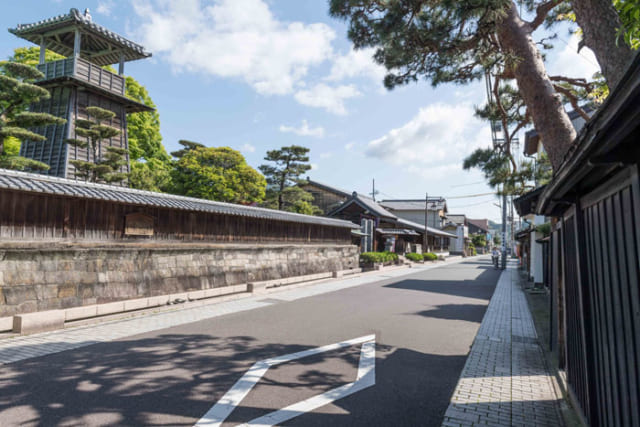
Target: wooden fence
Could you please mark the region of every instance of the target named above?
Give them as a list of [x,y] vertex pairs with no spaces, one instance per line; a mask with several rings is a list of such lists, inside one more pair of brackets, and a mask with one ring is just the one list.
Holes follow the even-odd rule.
[[[2,240],[22,241],[67,239],[97,241],[134,239],[188,241],[252,243],[314,243],[351,244],[350,228],[321,224],[316,224],[233,215],[165,208],[113,202],[103,200],[6,190],[0,190],[0,236]],[[139,214],[150,219],[150,236],[132,236],[125,233],[126,219],[129,214]]]

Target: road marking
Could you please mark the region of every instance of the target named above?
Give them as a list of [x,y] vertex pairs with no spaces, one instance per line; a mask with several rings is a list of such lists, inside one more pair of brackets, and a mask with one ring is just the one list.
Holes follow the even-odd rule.
[[267,359],[256,362],[233,386],[195,425],[211,427],[220,426],[260,380],[270,367],[291,361],[358,344],[362,344],[357,376],[356,381],[328,391],[250,421],[247,425],[269,426],[283,422],[364,389],[375,384],[375,336],[373,334],[316,348]]

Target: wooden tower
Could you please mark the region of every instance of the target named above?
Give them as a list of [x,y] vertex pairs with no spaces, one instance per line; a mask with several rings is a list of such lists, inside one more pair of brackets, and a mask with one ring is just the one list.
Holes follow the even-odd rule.
[[[126,114],[152,109],[125,96],[124,62],[150,57],[143,47],[93,22],[87,9],[83,15],[76,9],[71,9],[69,13],[30,24],[22,24],[8,31],[40,46],[39,70],[46,76],[35,83],[50,90],[51,99],[30,106],[31,111],[49,113],[68,119],[66,124],[32,129],[48,138],[43,142],[23,141],[20,155],[49,164],[50,168],[45,174],[67,178],[75,178],[74,166],[68,161],[76,159],[94,162],[90,150],[67,144],[66,139],[75,138],[75,119],[87,119],[86,106],[96,106],[113,111],[116,115],[110,125],[120,130],[120,134],[104,142],[99,152],[104,153],[108,145],[128,149]],[[45,62],[45,49],[52,51],[67,57],[58,61]],[[102,67],[119,63],[118,74],[112,73]],[[122,172],[129,172],[129,162],[127,157],[127,165],[123,167]]]

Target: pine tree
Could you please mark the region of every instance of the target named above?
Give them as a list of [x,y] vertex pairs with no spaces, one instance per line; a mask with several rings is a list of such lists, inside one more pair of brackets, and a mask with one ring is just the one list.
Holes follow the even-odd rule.
[[274,163],[259,166],[267,181],[266,204],[280,210],[284,210],[310,214],[316,214],[319,210],[313,209],[311,202],[313,198],[309,193],[296,186],[300,181],[300,177],[311,168],[308,155],[310,149],[300,146],[292,145],[281,149],[268,151],[264,160]]
[[82,148],[88,148],[90,155],[90,161],[78,160],[70,160],[76,169],[75,175],[92,182],[101,182],[114,183],[124,181],[128,174],[120,172],[121,168],[127,164],[126,155],[128,150],[117,147],[107,147],[104,155],[100,149],[103,140],[117,136],[121,131],[103,123],[115,118],[115,113],[99,107],[92,106],[86,108],[89,119],[76,119],[75,135],[85,139],[72,138],[66,141],[70,144]]
[[5,151],[5,139],[27,140],[41,142],[47,139],[44,136],[31,130],[37,127],[42,127],[53,124],[63,124],[67,120],[47,113],[28,112],[29,105],[49,98],[50,94],[48,90],[32,83],[36,80],[43,78],[43,74],[34,67],[13,62],[5,62],[0,65],[0,167],[21,170],[48,170],[49,166],[41,162],[19,156],[14,154],[10,154]]
[[563,96],[555,88],[545,69],[542,56],[532,36],[533,32],[542,25],[550,12],[562,0],[553,0],[546,2],[527,1],[523,4],[535,17],[529,22],[519,15],[519,6],[512,0],[436,1],[402,0],[383,2],[375,0],[331,0],[330,12],[334,16],[349,20],[348,34],[356,48],[378,47],[373,59],[390,70],[384,81],[388,89],[425,78],[435,85],[448,82],[465,83],[481,78],[488,69],[506,79],[515,79],[520,93],[554,168],[558,169],[576,133],[563,106]]

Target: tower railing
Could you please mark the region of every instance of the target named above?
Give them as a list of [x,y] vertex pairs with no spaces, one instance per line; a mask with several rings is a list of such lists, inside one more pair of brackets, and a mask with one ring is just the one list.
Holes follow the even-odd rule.
[[119,95],[124,95],[125,91],[125,78],[79,57],[75,58],[68,58],[37,65],[37,68],[46,76],[38,81],[44,81],[64,77],[72,77],[98,87]]

